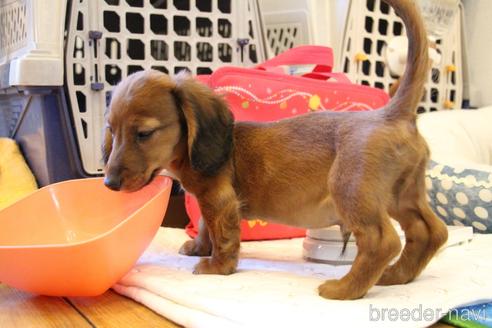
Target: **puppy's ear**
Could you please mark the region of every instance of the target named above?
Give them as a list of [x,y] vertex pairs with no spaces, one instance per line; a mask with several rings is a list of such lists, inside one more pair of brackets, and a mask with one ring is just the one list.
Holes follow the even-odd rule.
[[109,128],[105,128],[104,134],[104,138],[103,143],[101,148],[102,152],[102,157],[104,164],[105,165],[106,165],[109,159],[112,149],[112,136],[109,130]]
[[178,106],[181,110],[186,124],[187,130],[188,154],[192,168],[206,175],[213,176],[229,158],[232,149],[233,137],[233,117],[224,100],[210,89],[206,86],[195,80],[186,73],[181,72],[175,77],[176,87],[174,91]]

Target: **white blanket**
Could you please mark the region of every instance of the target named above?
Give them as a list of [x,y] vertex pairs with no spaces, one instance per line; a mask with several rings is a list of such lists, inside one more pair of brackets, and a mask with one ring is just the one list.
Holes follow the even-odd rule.
[[238,273],[229,276],[209,275],[192,275],[192,268],[199,258],[179,255],[177,250],[188,237],[181,229],[161,228],[151,245],[141,258],[135,268],[113,287],[114,290],[143,304],[172,321],[187,327],[336,327],[340,326],[355,327],[425,327],[436,321],[454,307],[483,301],[492,300],[492,263],[491,259],[492,235],[476,235],[471,243],[447,248],[436,257],[417,280],[406,285],[384,287],[374,286],[363,299],[353,301],[334,301],[321,298],[317,293],[317,288],[325,279],[340,278],[349,270],[349,266],[336,266],[305,262],[302,258],[302,239],[256,242],[243,242]]

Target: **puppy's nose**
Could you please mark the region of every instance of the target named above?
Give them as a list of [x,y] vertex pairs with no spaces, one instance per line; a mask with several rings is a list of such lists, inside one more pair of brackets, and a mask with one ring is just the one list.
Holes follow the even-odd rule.
[[117,191],[119,191],[121,187],[121,179],[120,177],[110,176],[106,176],[104,180],[104,182],[105,186],[112,190]]

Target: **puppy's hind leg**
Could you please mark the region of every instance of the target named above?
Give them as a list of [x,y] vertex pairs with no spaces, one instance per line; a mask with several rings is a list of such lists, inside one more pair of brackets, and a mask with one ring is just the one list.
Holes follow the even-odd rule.
[[194,238],[196,239],[186,241],[180,248],[179,253],[183,255],[194,256],[210,256],[212,252],[212,246],[210,238],[208,229],[204,222],[203,218],[199,219],[198,235]]
[[434,214],[425,197],[425,162],[420,164],[415,173],[409,176],[410,181],[417,183],[412,183],[398,195],[398,208],[391,211],[390,213],[400,224],[405,233],[406,241],[405,247],[399,259],[395,264],[388,267],[378,282],[378,285],[383,285],[404,284],[410,282],[418,276],[438,250],[447,241],[447,230],[445,224]]
[[[379,200],[373,196],[378,192],[351,183],[349,179],[342,179],[338,178],[337,187],[330,188],[338,214],[345,224],[355,235],[358,252],[350,271],[339,280],[329,280],[319,286],[319,294],[325,298],[345,300],[361,298],[376,283],[389,263],[401,251],[401,244],[398,236]],[[371,191],[365,193],[361,190]]]

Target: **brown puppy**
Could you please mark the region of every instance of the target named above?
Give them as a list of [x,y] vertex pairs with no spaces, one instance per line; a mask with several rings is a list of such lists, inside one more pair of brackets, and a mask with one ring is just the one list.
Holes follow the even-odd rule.
[[[385,0],[396,10],[407,26],[410,45],[407,69],[396,94],[387,106],[377,111],[352,113],[318,112],[270,123],[233,122],[233,117],[223,100],[206,87],[180,74],[173,80],[166,75],[155,71],[140,72],[129,77],[117,86],[111,102],[104,148],[106,164],[106,185],[115,190],[135,190],[147,184],[159,170],[166,169],[173,173],[185,189],[197,196],[203,216],[199,237],[182,245],[181,254],[211,256],[200,260],[194,273],[213,274],[231,274],[236,270],[240,243],[240,217],[259,217],[264,219],[307,228],[318,228],[341,224],[355,235],[359,252],[349,273],[340,280],[328,280],[318,288],[321,296],[334,299],[354,299],[362,297],[373,284],[402,284],[414,280],[447,238],[446,227],[431,210],[425,198],[424,173],[429,156],[426,143],[417,131],[415,110],[420,98],[428,69],[426,34],[416,6],[411,0]],[[406,244],[400,259],[392,266],[387,265],[401,250],[400,241],[390,221],[390,216],[398,220],[406,234]]]

